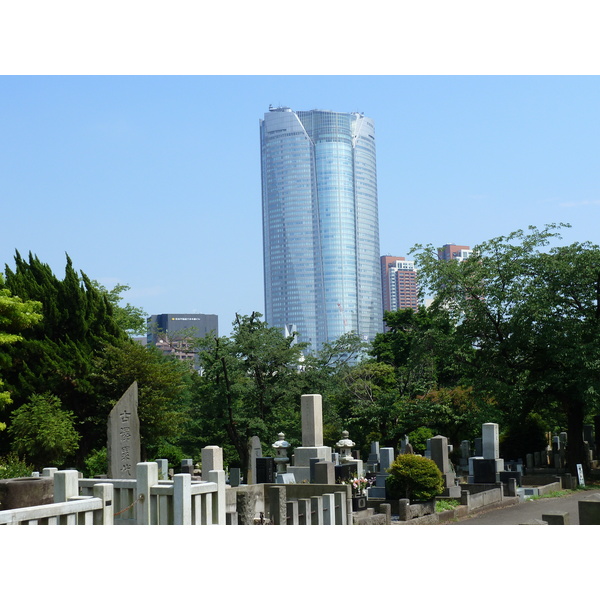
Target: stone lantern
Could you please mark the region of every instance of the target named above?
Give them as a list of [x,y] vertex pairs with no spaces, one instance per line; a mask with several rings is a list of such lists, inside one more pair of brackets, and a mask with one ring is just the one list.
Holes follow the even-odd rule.
[[273,459],[277,466],[277,473],[282,474],[286,473],[287,468],[287,464],[290,460],[287,455],[290,443],[286,441],[284,433],[280,432],[278,435],[278,440],[271,446],[277,450],[277,456]]
[[353,441],[349,439],[349,432],[345,430],[342,433],[342,439],[336,443],[336,447],[340,449],[340,463],[346,463],[350,462],[354,460],[351,453],[352,449],[355,445]]

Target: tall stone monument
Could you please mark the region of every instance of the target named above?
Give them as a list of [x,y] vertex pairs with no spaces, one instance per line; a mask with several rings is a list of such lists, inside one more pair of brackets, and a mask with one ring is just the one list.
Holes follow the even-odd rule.
[[302,446],[295,449],[293,466],[289,466],[287,471],[294,474],[296,483],[304,481],[310,482],[310,459],[315,458],[324,461],[331,461],[332,457],[331,447],[323,446],[322,398],[320,394],[307,394],[301,396]]
[[482,426],[482,432],[481,445],[482,455],[469,458],[469,483],[496,483],[500,481],[500,473],[504,471],[504,460],[499,457],[499,426],[495,423],[484,423]]
[[138,412],[138,390],[137,381],[134,381],[111,411],[108,418],[107,439],[108,475],[109,479],[136,479],[136,464],[141,462],[140,437],[140,432]]
[[449,447],[447,438],[443,436],[439,435],[431,438],[431,458],[436,464],[442,474],[445,488],[441,495],[442,496],[453,498],[460,498],[461,494],[461,488],[455,484],[456,476],[454,470],[449,458]]

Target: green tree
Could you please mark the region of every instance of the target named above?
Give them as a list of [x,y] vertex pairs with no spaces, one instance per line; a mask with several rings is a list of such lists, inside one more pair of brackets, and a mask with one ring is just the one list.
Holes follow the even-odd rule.
[[379,441],[386,445],[397,445],[399,441],[398,418],[396,407],[397,393],[395,371],[391,365],[372,361],[365,361],[348,370],[341,379],[336,398],[336,408],[342,422],[342,427],[350,432],[352,439],[363,452],[367,452],[371,441]]
[[302,360],[302,351],[307,344],[298,343],[294,336],[285,337],[279,329],[267,326],[260,313],[254,312],[249,316],[236,315],[232,337],[206,337],[198,342],[200,364],[202,368],[202,376],[198,384],[197,402],[195,413],[197,420],[210,424],[210,431],[204,429],[203,435],[211,434],[213,442],[224,445],[226,449],[235,454],[241,467],[246,470],[248,463],[248,441],[255,434],[266,440],[275,440],[279,431],[283,430],[290,441],[299,438],[299,413]]
[[471,359],[472,349],[464,345],[455,336],[455,327],[448,315],[421,306],[418,311],[407,309],[384,313],[386,328],[384,333],[377,334],[373,343],[371,353],[376,360],[393,366],[397,375],[397,389],[400,396],[413,398],[417,395],[423,395],[440,387],[453,387],[459,384],[462,376],[464,363]]
[[138,381],[138,410],[143,461],[149,458],[166,458],[157,455],[159,447],[167,443],[177,445],[184,432],[184,427],[189,419],[189,389],[191,385],[192,365],[186,361],[179,361],[171,357],[165,357],[156,347],[146,347],[130,340],[126,343],[118,346],[106,345],[94,360],[94,372],[90,379],[95,391],[95,400],[98,411],[94,420],[95,428],[96,450],[106,444],[106,423],[109,412],[133,381]]
[[72,412],[62,409],[60,399],[55,396],[49,394],[32,396],[28,403],[13,411],[11,424],[8,429],[8,433],[13,439],[13,447],[15,451],[33,462],[36,467],[41,468],[49,466],[62,466],[66,458],[72,456],[78,448],[79,436],[75,428],[75,417]]
[[558,239],[561,226],[549,225],[542,229],[534,227],[490,240],[475,247],[472,257],[462,262],[437,260],[437,250],[431,246],[416,248],[421,285],[435,294],[433,311],[449,315],[455,325],[457,338],[475,349],[473,359],[468,365],[468,375],[474,388],[493,397],[503,412],[506,427],[523,420],[533,411],[543,416],[562,415],[569,434],[567,461],[573,473],[577,463],[586,465],[582,435],[584,418],[597,407],[600,382],[600,247],[587,242],[550,247],[551,243]]
[[[4,277],[0,273],[0,345],[13,344],[23,339],[21,333],[26,329],[39,322],[42,317],[41,312],[41,303],[34,301],[24,301],[17,297],[12,295],[10,291],[4,287]],[[12,402],[8,391],[2,391],[2,380],[0,377],[0,411]],[[6,424],[0,421],[0,432],[6,428]],[[4,361],[1,353],[0,355],[0,370]]]
[[92,280],[91,283],[98,291],[105,294],[113,310],[114,319],[121,329],[130,335],[145,335],[147,331],[147,326],[146,317],[148,316],[142,308],[135,307],[128,303],[122,306],[123,297],[122,294],[131,289],[130,286],[122,284],[116,284],[110,291],[96,280]]
[[105,294],[99,292],[85,274],[76,272],[68,255],[63,280],[56,277],[48,266],[30,253],[27,261],[16,252],[14,270],[6,266],[6,288],[25,302],[41,303],[41,313],[43,317],[22,332],[20,341],[0,348],[0,362],[3,378],[17,409],[29,401],[32,395],[51,393],[59,397],[65,409],[76,414],[78,431],[81,435],[81,456],[97,444],[97,421],[104,413],[104,408],[98,400],[91,379],[94,369],[94,359],[108,345],[118,346],[131,341],[114,319],[113,308]]

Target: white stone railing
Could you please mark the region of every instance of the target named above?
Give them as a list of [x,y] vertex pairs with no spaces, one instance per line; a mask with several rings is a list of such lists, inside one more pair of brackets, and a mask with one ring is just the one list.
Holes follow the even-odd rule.
[[223,470],[208,471],[208,481],[192,482],[190,474],[179,474],[174,476],[172,480],[158,480],[158,464],[155,462],[137,463],[136,472],[136,479],[113,479],[109,480],[85,479],[78,479],[78,490],[81,495],[89,494],[95,484],[99,481],[110,483],[114,489],[114,524],[167,525],[209,525],[213,524],[224,525],[226,521],[225,486],[225,474]]
[[54,493],[55,503],[0,511],[0,525],[109,525],[113,524],[113,487],[111,483],[96,481],[92,487],[90,496],[77,496],[77,471],[59,471],[52,469],[54,477]]

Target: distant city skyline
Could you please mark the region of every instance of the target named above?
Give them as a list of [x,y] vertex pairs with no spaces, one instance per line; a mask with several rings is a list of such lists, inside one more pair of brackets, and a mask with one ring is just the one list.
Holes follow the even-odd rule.
[[600,81],[599,77],[527,76],[345,76],[5,77],[0,77],[0,194],[4,225],[0,241],[0,261],[12,267],[15,249],[25,256],[30,250],[62,277],[68,253],[75,267],[110,289],[116,282],[131,286],[124,299],[148,313],[218,313],[220,334],[228,336],[236,313],[265,312],[263,276],[259,121],[269,104],[363,112],[376,122],[380,254],[400,255],[411,261],[410,247],[418,243],[439,247],[453,242],[470,246],[533,225],[570,222],[562,243],[582,241],[600,242],[600,182],[596,176],[600,134]]

